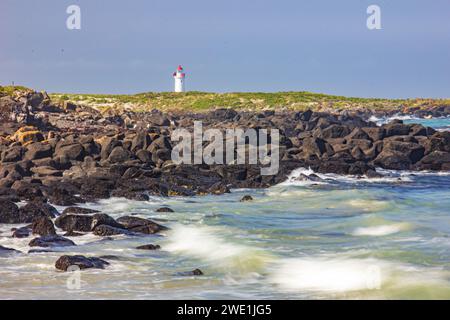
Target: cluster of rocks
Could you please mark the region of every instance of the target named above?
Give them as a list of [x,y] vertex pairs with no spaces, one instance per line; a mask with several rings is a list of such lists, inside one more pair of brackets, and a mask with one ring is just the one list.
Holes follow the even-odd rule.
[[[56,247],[73,247],[77,244],[67,237],[76,238],[90,233],[109,240],[111,236],[124,235],[137,237],[156,234],[168,228],[151,220],[133,216],[122,216],[117,220],[106,214],[90,209],[79,207],[68,207],[61,213],[50,204],[35,200],[19,208],[14,202],[7,200],[0,200],[0,224],[27,224],[26,226],[11,229],[11,238],[30,238],[28,245],[31,249],[28,254],[44,252]],[[81,269],[94,268],[102,268],[109,263],[102,259],[94,257],[74,256],[64,256],[59,258],[55,265],[57,269],[67,271],[69,266],[76,266]],[[16,250],[0,246],[0,257],[21,253]],[[162,248],[158,245],[149,244],[135,248],[141,250],[158,250]]]
[[[378,176],[377,167],[399,170],[450,170],[450,132],[439,132],[429,127],[396,121],[380,126],[367,120],[372,112],[342,112],[338,113],[279,111],[252,112],[218,109],[203,113],[173,112],[164,113],[157,110],[143,113],[109,111],[102,113],[94,109],[69,103],[54,103],[46,93],[29,92],[0,96],[0,224],[26,224],[26,226],[12,229],[12,237],[18,238],[37,237],[30,240],[29,246],[43,249],[30,249],[37,252],[57,246],[76,246],[75,242],[67,237],[76,237],[91,233],[103,237],[118,235],[133,236],[155,234],[167,228],[152,221],[132,216],[125,216],[116,220],[103,213],[74,206],[81,203],[112,197],[123,197],[136,200],[148,200],[150,195],[160,196],[218,194],[229,192],[230,188],[258,188],[267,187],[284,181],[291,171],[299,167],[309,167],[318,172],[359,175]],[[233,163],[221,165],[175,165],[170,158],[173,147],[170,134],[177,128],[193,129],[194,121],[201,121],[204,129],[212,128],[222,130],[236,128],[261,130],[274,128],[280,131],[280,169],[272,176],[262,176],[259,165],[240,165]],[[65,270],[74,265],[80,268],[102,268],[108,265],[107,259],[78,256],[63,256],[55,263],[58,269]],[[17,251],[0,246],[0,256],[9,256]],[[444,108],[432,110],[434,115],[448,115],[450,111]],[[158,250],[159,246],[151,244],[136,248],[142,250]],[[60,214],[52,205],[70,206]],[[20,201],[28,201],[26,205],[19,207],[15,204]],[[194,270],[189,274],[202,275],[201,270]],[[157,212],[172,212],[166,206]],[[251,201],[252,197],[246,196],[241,201]],[[415,110],[425,116],[422,110]]]
[[[167,196],[176,195],[221,194],[234,187],[259,188],[276,184],[284,180],[293,169],[303,166],[324,173],[332,173],[377,176],[376,167],[399,170],[450,170],[450,132],[439,132],[419,124],[405,124],[397,120],[380,127],[366,119],[361,112],[333,114],[308,111],[304,112],[292,112],[288,111],[240,112],[230,109],[218,109],[205,113],[170,112],[166,114],[156,110],[144,113],[126,112],[122,114],[111,112],[103,114],[92,108],[74,105],[70,103],[54,104],[45,93],[29,92],[18,97],[8,96],[0,97],[0,113],[2,120],[0,127],[0,199],[21,200],[45,199],[54,204],[67,206],[114,196],[146,201],[150,195]],[[175,165],[171,159],[172,148],[171,133],[178,128],[191,129],[195,120],[202,121],[204,129],[213,128],[224,130],[231,128],[256,129],[275,128],[280,130],[280,168],[277,174],[263,177],[259,166],[230,164],[218,165]]]

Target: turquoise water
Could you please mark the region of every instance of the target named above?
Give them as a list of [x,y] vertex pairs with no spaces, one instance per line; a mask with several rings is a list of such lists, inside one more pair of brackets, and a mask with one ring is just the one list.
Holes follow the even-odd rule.
[[403,120],[405,124],[418,123],[423,125],[432,127],[438,130],[442,130],[449,131],[450,129],[450,117],[433,118],[431,119],[417,118],[409,116],[394,116],[392,117],[379,119],[381,118],[372,118],[370,119],[380,124],[386,123],[394,119],[399,119]]
[[[333,175],[319,175],[321,181],[313,181],[303,178],[313,173],[306,169],[297,169],[285,183],[263,190],[234,190],[231,194],[188,198],[154,198],[146,202],[112,199],[88,205],[116,217],[133,214],[157,220],[172,229],[159,236],[137,237],[115,237],[110,241],[90,235],[72,239],[79,246],[52,252],[28,255],[24,254],[11,258],[0,258],[0,298],[45,299],[78,299],[82,298],[111,299],[314,299],[322,298],[343,299],[432,299],[450,299],[450,173],[432,174],[385,172],[389,177],[373,180]],[[112,255],[117,257],[106,270],[86,270],[81,273],[81,285],[79,289],[68,289],[67,282],[73,274],[54,271],[54,262],[64,253],[98,256]],[[0,229],[0,244],[27,252],[29,239],[11,239],[9,230],[12,226],[2,225]],[[162,245],[161,251],[138,251],[134,247],[151,243]],[[206,275],[199,277],[185,276],[182,272],[200,268]],[[170,206],[176,213],[156,213],[156,209],[164,205]],[[246,194],[253,195],[254,201],[242,203],[238,201]]]

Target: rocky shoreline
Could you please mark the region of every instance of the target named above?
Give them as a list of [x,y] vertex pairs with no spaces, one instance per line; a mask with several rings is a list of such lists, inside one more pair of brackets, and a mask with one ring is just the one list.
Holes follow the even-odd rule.
[[[46,93],[24,92],[0,96],[0,224],[29,224],[24,227],[12,230],[12,237],[28,237],[33,234],[39,236],[30,242],[30,247],[49,248],[53,246],[74,246],[74,242],[66,238],[80,236],[89,232],[102,237],[122,234],[131,235],[154,234],[166,228],[148,219],[126,216],[116,220],[104,214],[75,206],[84,203],[112,197],[122,197],[135,200],[148,200],[150,195],[163,196],[188,196],[225,193],[234,188],[264,188],[283,182],[292,170],[301,167],[309,167],[317,172],[373,177],[382,176],[375,169],[450,171],[450,132],[442,132],[417,124],[405,124],[398,119],[380,127],[368,120],[370,116],[387,116],[385,112],[351,111],[333,113],[306,111],[302,112],[286,111],[239,112],[231,109],[217,109],[204,113],[172,112],[165,113],[155,110],[146,113],[116,112],[103,113],[87,106],[53,102]],[[175,165],[171,159],[172,148],[171,133],[178,128],[192,128],[194,121],[202,121],[203,127],[224,130],[233,128],[280,129],[280,168],[277,174],[270,176],[261,175],[259,166],[230,164],[222,165]],[[57,261],[56,268],[63,270],[74,263],[82,268],[101,268],[108,263],[101,259],[76,256],[66,256]],[[413,114],[421,116],[449,116],[449,106],[428,111],[412,110]],[[52,205],[71,207],[60,214]],[[0,246],[0,255],[11,254],[12,250]],[[56,233],[55,226],[65,232],[64,236]],[[15,204],[21,201],[28,203],[20,208]],[[158,249],[157,246],[149,245],[145,249]]]

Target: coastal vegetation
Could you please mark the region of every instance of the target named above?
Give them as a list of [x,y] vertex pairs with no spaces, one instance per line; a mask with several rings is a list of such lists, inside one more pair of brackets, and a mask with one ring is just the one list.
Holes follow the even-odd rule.
[[[200,112],[218,108],[230,108],[243,111],[274,110],[295,110],[302,111],[310,109],[315,111],[350,110],[373,110],[386,111],[410,109],[426,109],[444,106],[450,106],[450,99],[428,99],[424,98],[404,99],[391,99],[371,98],[349,97],[301,91],[279,92],[270,93],[264,92],[242,92],[218,93],[192,91],[183,93],[163,92],[150,92],[134,94],[89,94],[67,93],[53,93],[49,95],[53,101],[68,102],[87,105],[103,111],[109,109],[129,109],[136,112],[157,109],[163,111],[172,111],[183,110]],[[11,95],[16,91],[21,92],[31,90],[24,87],[0,86],[0,95]]]

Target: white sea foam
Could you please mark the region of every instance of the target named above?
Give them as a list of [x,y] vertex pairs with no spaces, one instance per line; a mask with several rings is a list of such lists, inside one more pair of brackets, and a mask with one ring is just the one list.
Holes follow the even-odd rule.
[[275,272],[270,278],[270,281],[280,286],[283,290],[302,291],[344,292],[349,291],[376,289],[380,288],[386,272],[385,262],[371,259],[353,259],[339,258],[311,257],[313,258],[291,259],[286,259],[281,262]]
[[[369,178],[366,176],[344,175],[329,173],[324,174],[315,172],[311,169],[302,167],[292,171],[285,182],[278,185],[285,186],[289,185],[296,186],[305,186],[317,184],[327,184],[335,182],[350,183],[359,183],[363,182],[368,183],[389,183],[410,182],[412,181],[411,176],[423,174],[418,172],[411,172],[405,173],[398,171],[377,169],[377,172],[385,175],[381,177]],[[310,176],[314,178],[311,180],[307,180]]]
[[260,250],[232,242],[219,235],[221,231],[220,228],[201,226],[193,226],[176,225],[168,234],[168,243],[164,245],[164,250],[174,253],[178,253],[189,256],[212,263],[212,266],[231,268],[235,268],[238,270],[252,272],[256,271],[264,265],[269,258],[267,254]]
[[408,229],[409,225],[405,223],[397,223],[399,224],[384,225],[365,227],[360,227],[355,229],[352,233],[352,235],[357,236],[384,236],[394,234]]

